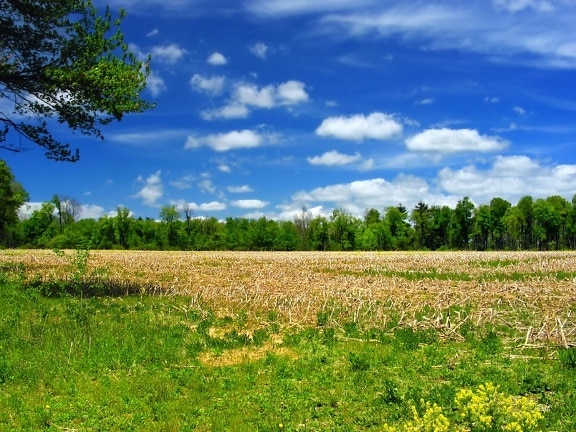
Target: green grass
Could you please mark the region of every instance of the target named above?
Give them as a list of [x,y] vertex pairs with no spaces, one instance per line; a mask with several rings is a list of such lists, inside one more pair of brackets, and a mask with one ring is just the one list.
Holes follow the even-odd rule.
[[[441,406],[452,417],[456,391],[489,382],[499,384],[503,393],[532,397],[544,410],[543,431],[572,431],[576,429],[576,356],[574,348],[556,351],[554,347],[528,351],[506,345],[510,337],[493,328],[467,328],[464,341],[444,340],[434,330],[403,327],[369,328],[353,321],[334,325],[320,311],[316,327],[285,329],[274,310],[255,321],[242,312],[219,317],[209,305],[183,297],[126,296],[81,298],[68,295],[48,297],[38,288],[23,288],[17,277],[19,268],[0,271],[0,431],[188,431],[358,431],[381,430],[385,424],[400,424],[412,418],[411,406],[423,412],[427,401]],[[248,359],[238,353],[260,353]]]
[[484,272],[477,274],[472,274],[461,272],[440,271],[433,268],[426,270],[404,270],[378,269],[372,268],[359,271],[348,271],[336,270],[328,268],[321,270],[326,273],[356,276],[394,277],[402,278],[411,281],[429,280],[450,281],[467,281],[490,282],[523,282],[529,280],[540,280],[551,279],[557,281],[576,280],[576,272],[566,271],[532,271],[528,273],[516,271],[510,272],[499,271],[495,270],[513,264],[500,264],[502,265],[490,264]]

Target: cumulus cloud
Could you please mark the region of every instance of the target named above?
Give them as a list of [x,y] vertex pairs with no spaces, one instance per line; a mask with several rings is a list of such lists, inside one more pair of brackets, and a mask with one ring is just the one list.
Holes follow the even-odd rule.
[[275,90],[273,86],[267,86],[259,89],[256,85],[247,84],[237,86],[234,92],[233,99],[235,104],[250,106],[261,108],[272,108],[275,104]]
[[449,153],[472,152],[492,152],[502,150],[508,146],[508,142],[498,137],[484,136],[479,134],[476,130],[466,129],[454,129],[442,128],[440,129],[429,129],[406,139],[405,143],[408,149],[414,151],[428,152]]
[[409,175],[401,175],[392,181],[381,178],[362,180],[316,188],[309,191],[302,191],[295,194],[292,198],[293,202],[314,205],[324,203],[333,208],[342,208],[359,217],[369,208],[381,209],[401,203],[408,206],[415,204],[420,200],[433,197],[428,184],[424,179]]
[[193,149],[205,146],[209,147],[218,152],[223,152],[236,149],[247,148],[252,148],[261,146],[265,141],[265,137],[251,130],[245,129],[246,130],[234,131],[225,133],[209,135],[199,138],[192,135],[188,137],[184,149]]
[[361,156],[358,152],[352,155],[343,154],[335,150],[326,152],[320,156],[316,156],[307,158],[308,162],[313,165],[336,166],[340,166],[350,164],[357,162],[361,160]]
[[247,199],[245,200],[237,200],[232,202],[231,205],[238,208],[247,209],[260,209],[265,207],[269,204],[267,202],[257,199]]
[[291,105],[308,102],[309,96],[305,90],[305,84],[299,81],[291,80],[279,85],[277,89],[277,99],[281,105]]
[[381,210],[401,203],[409,209],[413,208],[420,200],[430,205],[446,205],[453,208],[462,197],[467,196],[476,204],[489,203],[492,198],[500,197],[514,204],[523,196],[530,195],[535,198],[543,198],[559,194],[570,201],[576,189],[576,164],[546,164],[532,159],[524,155],[497,156],[487,163],[480,165],[469,165],[458,169],[442,168],[435,177],[425,178],[412,175],[400,175],[393,179],[377,178],[328,185],[300,191],[293,195],[290,202],[277,206],[281,211],[277,217],[281,219],[292,219],[302,206],[320,209],[324,215],[331,213],[332,209],[341,208],[358,217],[362,217],[366,209],[373,208]]
[[375,112],[367,116],[360,114],[354,115],[347,117],[341,116],[328,118],[322,121],[321,125],[316,129],[316,134],[325,137],[333,137],[339,139],[361,142],[368,139],[377,140],[390,140],[398,138],[402,135],[403,127],[393,116],[379,112]]
[[305,88],[305,84],[299,81],[294,80],[290,80],[276,86],[272,85],[261,87],[251,83],[237,83],[228,102],[222,107],[210,110],[206,110],[202,112],[202,117],[207,120],[222,118],[228,119],[235,118],[246,118],[249,114],[251,109],[270,109],[281,106],[291,106],[307,102],[309,100],[309,96]]
[[251,53],[262,59],[266,59],[267,55],[269,48],[269,46],[262,42],[258,42],[248,47]]
[[144,184],[143,188],[135,196],[142,199],[144,203],[150,206],[157,206],[158,201],[163,195],[163,185],[161,177],[161,171],[159,170],[145,179],[140,176],[137,181]]
[[157,46],[152,48],[151,53],[153,59],[167,64],[174,64],[178,62],[184,55],[188,52],[177,44],[173,43],[165,46]]
[[545,165],[533,160],[526,156],[497,156],[490,167],[483,169],[472,164],[457,170],[446,167],[440,171],[438,176],[439,186],[446,192],[463,196],[467,195],[473,198],[475,202],[487,202],[494,197],[502,197],[512,202],[516,202],[521,196],[530,195],[537,197],[545,197],[553,195],[561,195],[567,198],[571,197],[576,189],[576,165],[563,164],[559,165]]
[[208,57],[207,61],[209,64],[217,66],[222,65],[226,65],[228,62],[224,55],[218,52],[214,52]]
[[221,76],[212,76],[209,78],[203,77],[198,74],[194,74],[190,81],[190,84],[193,90],[210,94],[220,94],[224,86],[225,81],[225,77]]

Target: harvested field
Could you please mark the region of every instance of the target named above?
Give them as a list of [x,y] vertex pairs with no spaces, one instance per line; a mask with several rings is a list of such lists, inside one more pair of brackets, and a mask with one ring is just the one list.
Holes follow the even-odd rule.
[[[268,252],[154,252],[132,251],[92,251],[88,260],[88,269],[82,277],[96,279],[110,287],[108,292],[190,296],[191,305],[205,305],[222,314],[246,313],[252,319],[264,319],[272,311],[280,317],[285,325],[295,326],[315,324],[339,326],[352,321],[365,326],[389,326],[434,327],[447,337],[461,338],[460,326],[487,324],[510,329],[515,336],[513,343],[532,347],[541,344],[576,345],[576,254],[571,252],[390,252],[386,253]],[[68,251],[65,256],[57,256],[53,251],[1,251],[0,266],[7,268],[16,263],[23,264],[27,279],[40,278],[45,281],[68,277],[74,272],[74,251]]]

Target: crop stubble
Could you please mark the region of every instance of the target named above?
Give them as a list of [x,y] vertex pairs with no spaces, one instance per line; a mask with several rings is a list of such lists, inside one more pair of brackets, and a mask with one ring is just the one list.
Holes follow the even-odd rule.
[[[517,341],[529,347],[548,342],[566,346],[576,344],[576,321],[574,317],[576,302],[576,254],[572,252],[376,252],[356,253],[302,252],[194,252],[92,251],[88,262],[89,270],[105,269],[105,281],[116,286],[125,286],[133,292],[135,286],[143,293],[190,296],[192,303],[202,303],[223,314],[244,312],[256,318],[274,310],[288,326],[317,324],[319,313],[323,313],[326,325],[339,325],[352,321],[371,326],[401,325],[438,328],[446,337],[462,337],[459,328],[465,324],[488,324],[512,328],[518,336]],[[70,250],[67,258],[58,256],[50,251],[1,251],[0,262],[23,262],[29,277],[39,276],[46,280],[58,278],[70,273]]]

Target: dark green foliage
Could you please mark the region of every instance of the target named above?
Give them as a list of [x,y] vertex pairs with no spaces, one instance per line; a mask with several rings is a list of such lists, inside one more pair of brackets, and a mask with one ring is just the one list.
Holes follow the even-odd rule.
[[558,350],[558,356],[562,365],[563,366],[568,369],[576,369],[576,347],[569,347],[571,348],[566,348]]
[[113,18],[109,8],[102,14],[98,13],[90,0],[0,0],[0,100],[7,103],[6,116],[0,113],[0,148],[16,152],[22,151],[21,137],[43,148],[47,158],[75,162],[79,157],[79,150],[71,150],[69,144],[60,142],[50,131],[54,120],[84,134],[102,137],[100,127],[114,121],[121,120],[126,113],[141,112],[153,106],[139,97],[144,89],[149,72],[148,65],[140,61],[124,41],[120,26],[125,15],[123,10],[118,18]]

